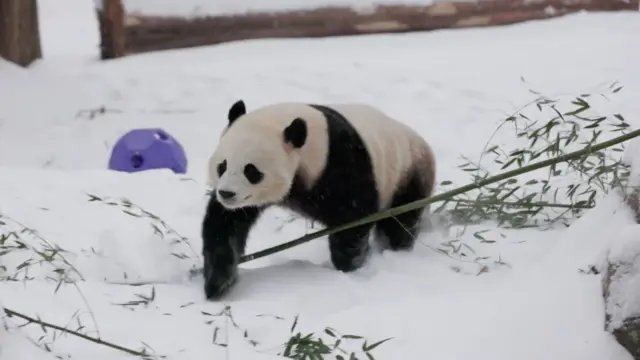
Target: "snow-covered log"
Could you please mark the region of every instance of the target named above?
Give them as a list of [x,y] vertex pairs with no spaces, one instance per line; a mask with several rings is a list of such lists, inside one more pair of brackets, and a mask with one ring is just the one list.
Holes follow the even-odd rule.
[[619,235],[609,253],[606,270],[603,279],[603,287],[606,311],[606,329],[614,335],[618,342],[630,352],[635,359],[640,359],[640,225],[633,227]]
[[[636,225],[622,230],[612,238],[612,245],[608,253],[603,281],[603,291],[605,302],[605,322],[606,330],[612,333],[619,343],[630,352],[634,359],[640,360],[640,225]],[[636,223],[640,224],[640,143],[637,139],[631,141],[627,148],[623,161],[632,168],[627,189],[624,195],[627,203],[634,212]]]

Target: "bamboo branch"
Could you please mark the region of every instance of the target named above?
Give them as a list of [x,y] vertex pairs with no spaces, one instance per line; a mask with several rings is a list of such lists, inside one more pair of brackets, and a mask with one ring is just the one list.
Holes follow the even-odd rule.
[[250,261],[282,251],[324,236],[329,235],[355,227],[374,222],[420,208],[435,202],[445,201],[457,195],[500,181],[559,163],[577,159],[588,154],[613,146],[636,137],[640,136],[640,130],[636,130],[623,135],[570,153],[564,154],[554,158],[545,160],[520,168],[509,171],[442,193],[433,196],[428,198],[422,199],[400,206],[382,211],[368,216],[336,227],[324,229],[276,246],[250,254],[242,256],[239,262],[242,263]]
[[42,326],[60,331],[83,339],[98,344],[105,346],[136,356],[148,359],[149,355],[143,351],[138,351],[126,348],[116,344],[96,338],[71,330],[64,328],[60,326],[36,319],[31,317],[6,308],[4,308],[4,313],[9,317],[17,317],[27,321],[30,323],[38,324]]

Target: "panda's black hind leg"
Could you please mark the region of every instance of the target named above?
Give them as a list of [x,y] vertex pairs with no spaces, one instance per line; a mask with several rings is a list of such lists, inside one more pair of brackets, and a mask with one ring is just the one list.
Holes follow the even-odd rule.
[[370,251],[369,235],[372,225],[363,225],[358,227],[346,230],[335,234],[329,235],[329,244],[332,263],[336,269],[345,272],[353,271],[359,269],[366,261]]
[[[421,208],[378,221],[376,224],[376,238],[383,248],[388,248],[395,251],[404,250],[411,250],[421,229],[421,218],[426,208]],[[394,207],[400,206],[426,197],[428,194],[418,176],[414,174],[406,185],[397,190],[393,197],[391,206]]]
[[394,217],[384,219],[379,221],[376,225],[376,230],[377,240],[383,243],[383,247],[396,251],[403,250],[411,250],[413,247],[418,234],[420,230],[420,224],[423,211],[424,210],[420,209],[401,214]]

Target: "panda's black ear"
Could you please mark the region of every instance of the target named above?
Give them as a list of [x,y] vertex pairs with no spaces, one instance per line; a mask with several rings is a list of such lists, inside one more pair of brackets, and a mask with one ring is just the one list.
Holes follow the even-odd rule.
[[285,128],[284,133],[284,138],[285,142],[291,144],[295,148],[301,148],[305,144],[307,137],[307,126],[305,121],[301,118],[297,118],[292,121],[290,125]]
[[245,104],[242,100],[238,100],[233,104],[229,110],[228,114],[228,118],[229,124],[230,125],[238,118],[246,113],[246,109]]

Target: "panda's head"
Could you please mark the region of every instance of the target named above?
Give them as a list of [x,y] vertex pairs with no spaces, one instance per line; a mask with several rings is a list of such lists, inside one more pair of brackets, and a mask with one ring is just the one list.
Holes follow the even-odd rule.
[[[224,132],[214,153],[209,160],[209,180],[218,201],[225,207],[229,209],[275,204],[283,200],[289,192],[300,162],[299,149],[305,144],[307,137],[307,124],[300,118],[285,119],[281,118],[269,118],[278,113],[269,112],[267,118],[264,113],[257,112],[246,114],[245,102],[238,100],[230,109],[228,115],[228,125]],[[241,121],[235,121],[242,117]]]

